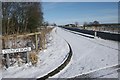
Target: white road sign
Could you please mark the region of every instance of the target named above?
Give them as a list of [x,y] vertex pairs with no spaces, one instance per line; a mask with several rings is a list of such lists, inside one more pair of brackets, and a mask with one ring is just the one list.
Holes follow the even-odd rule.
[[31,47],[24,47],[26,48],[22,48],[12,49],[6,49],[2,50],[3,55],[4,54],[11,53],[24,52],[31,51]]

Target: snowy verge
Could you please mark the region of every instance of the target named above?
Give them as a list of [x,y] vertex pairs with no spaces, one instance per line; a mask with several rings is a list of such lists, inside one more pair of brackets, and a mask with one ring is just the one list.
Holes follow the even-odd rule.
[[47,49],[39,52],[38,58],[39,56],[39,61],[37,65],[37,67],[30,66],[30,64],[24,64],[23,66],[19,67],[17,65],[13,67],[8,68],[8,69],[3,71],[3,78],[38,78],[42,77],[47,74],[54,70],[62,64],[66,59],[68,55],[69,49],[69,47],[65,40],[58,36],[55,31],[56,29],[55,27],[49,35],[51,36],[48,37],[49,43],[47,43]]
[[[72,55],[73,54],[72,51],[70,44],[67,42],[69,46],[70,51],[69,51],[68,55],[66,55],[65,61],[58,67],[57,68],[46,75],[42,77],[41,78],[45,79],[53,77],[57,74],[58,74],[63,70],[64,70],[65,67],[66,69],[67,64],[68,66],[71,61]],[[38,79],[39,79],[39,78],[38,77]]]

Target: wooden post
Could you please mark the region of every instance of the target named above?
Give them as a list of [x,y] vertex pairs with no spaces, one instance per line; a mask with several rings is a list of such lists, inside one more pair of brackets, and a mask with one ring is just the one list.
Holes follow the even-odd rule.
[[35,34],[36,46],[36,50],[38,50],[38,43],[37,34]]
[[41,33],[41,48],[44,49],[44,41],[43,30]]
[[29,52],[25,53],[27,54],[27,63],[29,63]]
[[7,54],[7,65],[9,68],[10,65],[9,54]]
[[40,48],[42,51],[42,34],[40,34]]
[[46,44],[45,35],[45,31],[43,31],[43,49],[46,49],[46,45],[45,42]]

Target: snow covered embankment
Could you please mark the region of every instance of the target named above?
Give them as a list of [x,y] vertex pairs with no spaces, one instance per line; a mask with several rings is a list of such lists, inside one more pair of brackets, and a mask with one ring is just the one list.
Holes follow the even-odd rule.
[[44,76],[45,75],[46,75],[57,68],[58,67],[65,61],[68,55],[69,50],[69,46],[68,45],[63,38],[62,40],[61,37],[58,36],[55,31],[57,29],[55,28],[54,28],[51,33],[50,33],[48,37],[49,43],[47,45],[47,49],[39,52],[38,58],[39,56],[39,61],[37,65],[37,67],[32,67],[28,64],[26,64],[20,67],[16,66],[8,68],[8,69],[3,71],[3,78],[39,78]]

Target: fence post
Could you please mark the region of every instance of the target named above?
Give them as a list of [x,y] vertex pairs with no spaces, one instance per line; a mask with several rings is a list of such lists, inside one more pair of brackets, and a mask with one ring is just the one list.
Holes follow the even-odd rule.
[[35,34],[36,46],[36,50],[38,50],[38,43],[37,34]]

